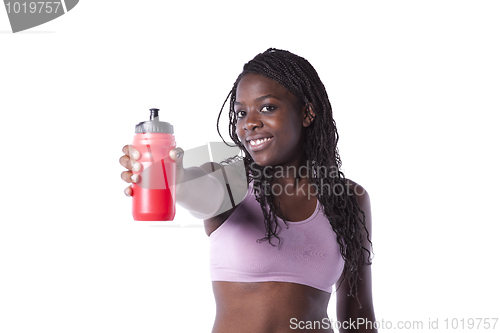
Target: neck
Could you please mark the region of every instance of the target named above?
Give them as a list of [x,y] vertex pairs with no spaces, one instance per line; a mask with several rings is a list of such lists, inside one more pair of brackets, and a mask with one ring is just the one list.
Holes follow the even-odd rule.
[[280,185],[294,184],[291,186],[296,186],[304,182],[308,182],[308,180],[311,175],[311,162],[306,159],[305,153],[301,158],[286,164],[282,165],[278,165],[274,166],[270,172],[273,176],[272,184],[282,184]]

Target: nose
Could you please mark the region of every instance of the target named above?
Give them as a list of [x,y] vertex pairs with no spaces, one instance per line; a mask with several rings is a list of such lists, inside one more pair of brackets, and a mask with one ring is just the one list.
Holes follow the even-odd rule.
[[260,113],[258,112],[249,112],[245,118],[244,122],[243,127],[246,130],[255,130],[255,128],[264,126],[260,118]]

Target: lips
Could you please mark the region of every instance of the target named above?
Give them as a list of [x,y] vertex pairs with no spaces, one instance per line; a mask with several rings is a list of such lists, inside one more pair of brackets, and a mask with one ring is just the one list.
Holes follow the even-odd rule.
[[270,145],[271,144],[273,140],[273,136],[264,136],[261,135],[257,136],[252,136],[247,138],[246,140],[251,151],[258,151],[264,149]]

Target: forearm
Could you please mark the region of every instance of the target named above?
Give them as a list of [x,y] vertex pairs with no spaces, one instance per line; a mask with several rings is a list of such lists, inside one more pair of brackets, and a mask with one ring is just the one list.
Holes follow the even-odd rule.
[[223,185],[215,176],[217,175],[207,174],[201,167],[191,167],[184,170],[181,180],[176,184],[176,202],[182,207],[188,210],[191,214],[197,218],[204,219],[211,217],[217,212],[224,199],[224,190]]
[[355,314],[348,317],[338,318],[339,324],[339,333],[377,333],[377,325],[373,309],[365,309],[361,309]]

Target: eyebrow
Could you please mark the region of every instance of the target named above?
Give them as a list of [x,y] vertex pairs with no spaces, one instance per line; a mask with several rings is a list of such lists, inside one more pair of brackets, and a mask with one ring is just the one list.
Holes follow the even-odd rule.
[[[280,100],[279,98],[271,94],[267,94],[269,95],[266,95],[256,98],[255,101],[256,102],[263,100],[267,98],[274,98],[278,100]],[[244,105],[240,102],[237,101],[233,104],[238,105]]]

